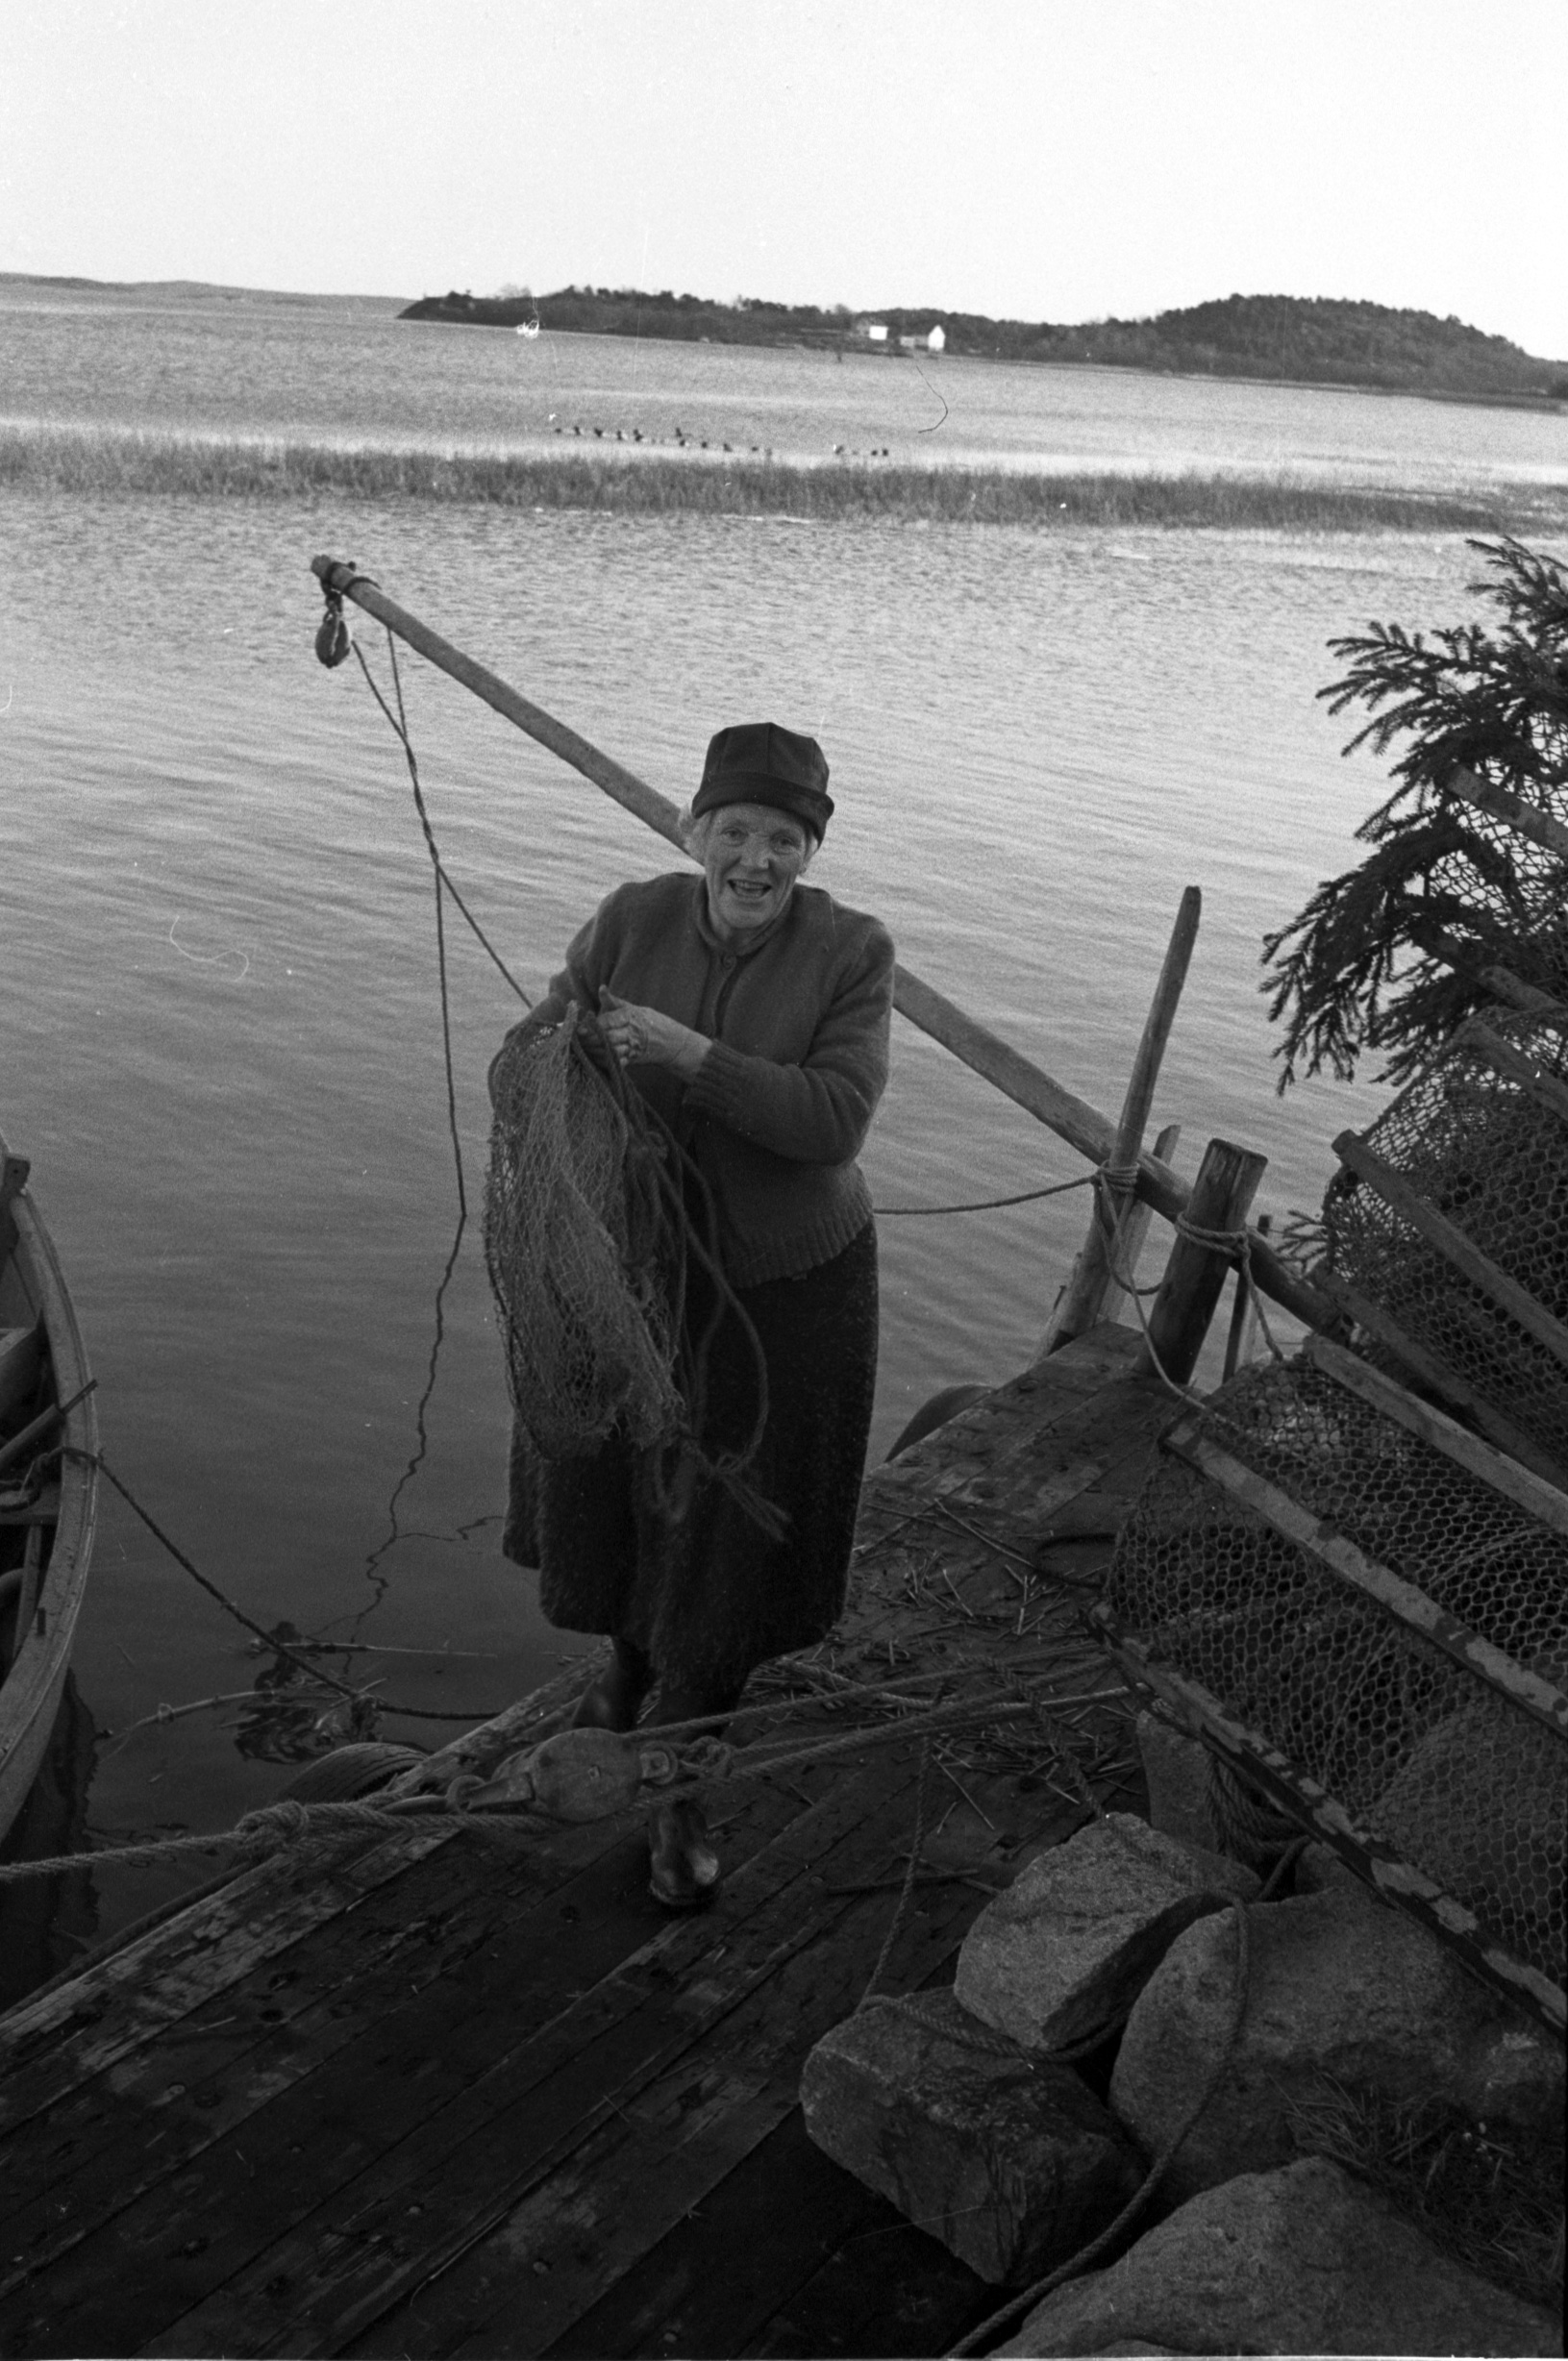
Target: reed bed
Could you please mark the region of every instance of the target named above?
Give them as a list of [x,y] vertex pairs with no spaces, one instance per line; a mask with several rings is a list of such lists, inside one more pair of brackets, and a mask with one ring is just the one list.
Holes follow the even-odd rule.
[[908,465],[866,459],[803,464],[767,458],[561,452],[535,456],[360,447],[260,438],[217,439],[125,430],[37,427],[0,428],[0,486],[22,492],[61,492],[90,497],[399,500],[632,514],[774,515],[810,521],[967,522],[1033,527],[1128,526],[1221,529],[1494,531],[1568,525],[1568,493],[1521,486],[1463,497],[1316,485],[1288,478],[1183,474],[1131,476],[1093,472],[1024,473],[1002,469]]

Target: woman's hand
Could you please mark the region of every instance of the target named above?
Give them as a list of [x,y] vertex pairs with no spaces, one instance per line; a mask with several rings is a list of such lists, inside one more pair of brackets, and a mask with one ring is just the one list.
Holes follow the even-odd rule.
[[602,1031],[622,1067],[636,1062],[665,1065],[687,1081],[697,1073],[710,1046],[707,1037],[652,1007],[622,1000],[604,986],[599,994],[599,1021]]

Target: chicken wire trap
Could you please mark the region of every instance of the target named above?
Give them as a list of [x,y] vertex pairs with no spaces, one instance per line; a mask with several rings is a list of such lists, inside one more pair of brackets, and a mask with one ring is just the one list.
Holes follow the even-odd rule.
[[[1119,1541],[1098,1627],[1125,1670],[1210,1747],[1216,1812],[1244,1847],[1301,1828],[1325,1838],[1382,1893],[1421,1918],[1477,1972],[1560,2032],[1564,2028],[1564,1860],[1568,1792],[1568,1504],[1558,1473],[1568,1435],[1568,1095],[1562,1015],[1473,1022],[1391,1105],[1364,1141],[1346,1134],[1324,1208],[1325,1255],[1313,1280],[1335,1283],[1359,1351],[1314,1336],[1297,1360],[1249,1368],[1172,1430]],[[1463,1424],[1400,1380],[1411,1379],[1465,1414]]]

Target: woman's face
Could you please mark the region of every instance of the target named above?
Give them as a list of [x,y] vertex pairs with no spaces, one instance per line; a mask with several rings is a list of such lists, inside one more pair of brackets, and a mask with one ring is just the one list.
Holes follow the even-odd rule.
[[703,853],[709,919],[722,940],[736,939],[760,930],[783,911],[796,882],[810,857],[813,842],[804,825],[786,813],[760,804],[743,803],[720,807],[713,814]]

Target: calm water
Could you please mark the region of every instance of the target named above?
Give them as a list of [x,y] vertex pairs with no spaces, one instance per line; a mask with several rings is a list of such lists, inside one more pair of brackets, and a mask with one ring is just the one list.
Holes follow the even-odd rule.
[[[253,1614],[409,1652],[357,1659],[395,1699],[470,1715],[504,1704],[552,1669],[562,1648],[496,1550],[507,1408],[475,1234],[459,1257],[423,1465],[401,1501],[403,1534],[367,1575],[413,1434],[456,1205],[444,1108],[429,872],[397,748],[353,666],[329,676],[313,660],[315,551],[354,558],[413,609],[674,797],[688,794],[713,726],[765,713],[821,733],[840,805],[816,878],[889,921],[905,961],[1113,1113],[1182,884],[1204,886],[1205,925],[1156,1110],[1184,1124],[1183,1168],[1217,1132],[1267,1151],[1264,1207],[1315,1205],[1335,1130],[1371,1115],[1380,1093],[1314,1085],[1275,1100],[1258,937],[1338,867],[1380,783],[1313,698],[1333,668],[1324,641],[1377,615],[1425,625],[1466,612],[1472,555],[1447,539],[997,531],[184,502],[93,504],[44,498],[0,505],[5,582],[0,747],[6,823],[0,974],[8,1014],[0,1129],[35,1160],[35,1191],[60,1243],[97,1371],[110,1458],[199,1564]],[[100,1833],[226,1825],[286,1777],[212,1712],[129,1731],[158,1708],[244,1689],[257,1669],[239,1634],[111,1499],[76,1655],[83,1694],[102,1728],[90,1820]],[[658,841],[442,678],[411,660],[404,677],[434,818],[448,863],[526,990],[537,990],[574,927],[613,882],[667,864]],[[1010,1375],[1033,1348],[1086,1217],[1083,1193],[993,1216],[885,1223],[881,1443],[939,1384]],[[1075,1178],[1072,1153],[902,1024],[892,1084],[866,1161],[879,1203],[941,1203]],[[304,399],[329,346],[318,327],[206,312],[169,326],[231,356],[210,380],[250,426],[322,426]],[[518,339],[391,330],[349,315],[342,335],[400,358],[336,418],[343,431],[405,433],[425,354],[441,352],[452,411],[473,420],[495,396],[489,372],[540,355]],[[89,387],[77,311],[24,312],[30,404],[44,407],[53,332],[61,415],[160,415],[141,361],[115,382],[107,341]],[[484,1164],[484,1064],[516,1004],[466,936],[451,957],[461,1120],[471,1194]],[[797,358],[583,344],[573,367],[670,372],[722,408],[732,370],[798,418]],[[1261,435],[1268,389],[1140,386],[1182,438],[1202,397],[1216,444],[1233,408]],[[170,1890],[171,1878],[123,1871],[97,1877],[102,1925],[136,1915]],[[1406,405],[1455,428],[1454,470],[1477,417],[1512,431],[1513,415]],[[1097,429],[1132,464],[1141,454],[1126,411]],[[222,426],[218,390],[187,400],[187,427]],[[150,313],[123,331],[134,360],[156,340]],[[1402,405],[1350,404],[1380,430]]]
[[956,358],[835,358],[815,352],[511,333],[396,320],[397,304],[277,298],[158,300],[75,296],[0,282],[0,420],[48,419],[211,434],[261,434],[350,444],[436,444],[447,450],[544,450],[576,428],[669,444],[678,429],[709,443],[824,460],[834,450],[887,449],[894,460],[1106,468],[1264,472],[1352,483],[1431,487],[1568,481],[1568,416],[1342,391],[1206,382],[1104,369],[1008,366]]

